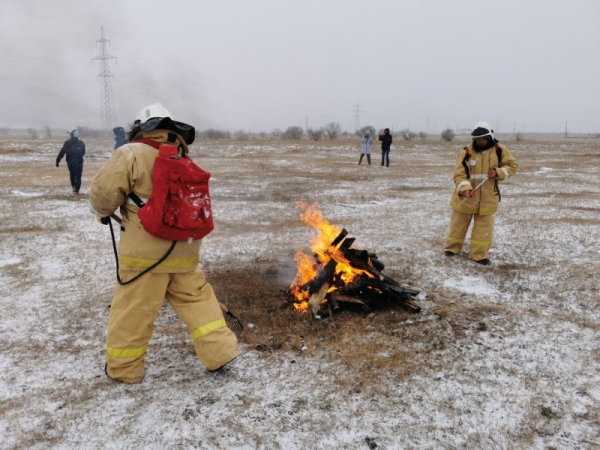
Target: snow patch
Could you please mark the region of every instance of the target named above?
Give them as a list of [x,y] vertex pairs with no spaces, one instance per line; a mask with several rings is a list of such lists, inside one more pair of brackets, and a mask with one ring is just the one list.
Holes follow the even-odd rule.
[[14,258],[2,259],[0,259],[0,268],[10,265],[12,265],[17,264],[21,262],[21,259],[12,257]]
[[491,296],[499,294],[498,290],[481,277],[469,276],[463,276],[456,279],[449,279],[444,282],[444,287],[454,289],[471,294],[485,296]]
[[29,197],[38,197],[44,195],[42,192],[25,192],[17,190],[13,190],[12,193],[12,194],[16,196]]

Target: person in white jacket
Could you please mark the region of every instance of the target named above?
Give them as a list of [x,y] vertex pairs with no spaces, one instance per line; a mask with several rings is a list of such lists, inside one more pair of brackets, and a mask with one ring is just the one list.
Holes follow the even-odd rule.
[[368,130],[366,130],[363,137],[361,142],[362,146],[361,154],[360,157],[358,165],[359,164],[360,165],[365,155],[366,155],[367,159],[369,165],[371,165],[371,159],[370,155],[371,151],[371,148],[373,144],[373,140]]

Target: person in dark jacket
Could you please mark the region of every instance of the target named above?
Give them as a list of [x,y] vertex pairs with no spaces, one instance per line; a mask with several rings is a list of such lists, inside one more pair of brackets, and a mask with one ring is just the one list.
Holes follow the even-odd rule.
[[126,134],[125,129],[122,127],[117,127],[113,128],[113,130],[114,135],[115,145],[114,149],[116,150],[118,148],[127,143]]
[[392,142],[392,136],[390,132],[389,128],[385,128],[383,132],[379,134],[379,141],[381,141],[382,157],[381,166],[389,167],[389,155],[390,149]]
[[71,185],[74,193],[78,195],[80,190],[83,165],[83,158],[85,154],[85,143],[79,139],[79,133],[76,129],[69,132],[70,138],[63,145],[56,159],[56,167],[59,167],[59,164],[62,158],[65,157],[70,174]]

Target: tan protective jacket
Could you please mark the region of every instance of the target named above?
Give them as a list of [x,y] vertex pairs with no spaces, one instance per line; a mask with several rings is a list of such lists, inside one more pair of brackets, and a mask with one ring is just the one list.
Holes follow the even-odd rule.
[[458,155],[456,162],[453,179],[456,187],[450,200],[450,206],[459,212],[469,214],[492,215],[498,210],[499,198],[495,189],[495,180],[491,179],[487,181],[475,192],[473,197],[466,199],[458,195],[462,192],[473,189],[484,180],[492,169],[496,169],[498,183],[517,173],[518,163],[505,145],[497,144],[502,152],[501,163],[499,164],[495,146],[480,153],[474,151],[471,144],[466,148],[471,156],[467,162],[470,172],[470,178],[467,177],[467,173],[463,164],[467,150],[463,149]]
[[[118,148],[103,167],[98,171],[93,180],[89,195],[89,199],[91,211],[100,217],[110,216],[119,207],[122,219],[119,247],[119,264],[121,269],[140,271],[151,266],[167,253],[172,241],[154,237],[144,230],[137,216],[138,207],[126,196],[132,191],[142,199],[148,199],[152,192],[152,169],[159,150],[145,143],[131,143]],[[201,240],[178,242],[168,258],[152,271],[159,273],[191,272],[198,266]],[[137,135],[136,139],[149,139],[166,144],[168,131],[155,130]],[[177,135],[178,144],[182,145],[187,154],[188,150],[182,137]]]

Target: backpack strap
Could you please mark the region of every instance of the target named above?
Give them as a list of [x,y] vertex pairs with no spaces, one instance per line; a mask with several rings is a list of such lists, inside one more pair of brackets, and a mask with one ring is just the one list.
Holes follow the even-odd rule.
[[465,169],[466,173],[468,179],[470,179],[470,170],[468,164],[469,159],[470,161],[471,155],[467,146],[464,147],[465,153],[465,155],[463,159],[462,164]]
[[128,197],[140,208],[142,208],[144,205],[145,207],[145,202],[138,196],[133,192],[132,192],[128,194]]
[[[131,143],[142,143],[151,146],[156,149],[160,149],[159,148],[161,144],[158,142],[154,140],[148,139],[138,139],[130,142]],[[145,204],[141,199],[140,197],[135,194],[135,193],[132,192],[128,194],[128,196],[139,208],[142,208]]]
[[[498,161],[498,167],[502,166],[501,165],[502,159],[502,150],[497,143],[496,145],[495,143],[495,148]],[[501,200],[501,194],[499,189],[497,177],[494,180],[494,187],[495,193],[499,198],[499,203]]]

